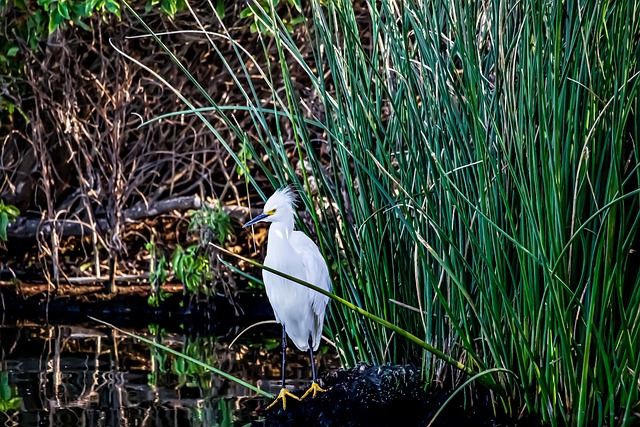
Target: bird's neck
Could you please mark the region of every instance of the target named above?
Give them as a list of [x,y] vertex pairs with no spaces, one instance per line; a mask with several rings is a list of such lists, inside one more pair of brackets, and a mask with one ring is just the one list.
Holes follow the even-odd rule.
[[294,225],[293,220],[289,222],[273,222],[269,228],[268,243],[277,240],[288,241],[294,229]]

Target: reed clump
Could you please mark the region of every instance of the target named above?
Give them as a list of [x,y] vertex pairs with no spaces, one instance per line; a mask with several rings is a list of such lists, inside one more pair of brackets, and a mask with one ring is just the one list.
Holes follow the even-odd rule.
[[[306,213],[298,224],[314,234],[332,267],[335,294],[444,352],[474,372],[486,372],[504,393],[496,401],[513,414],[525,410],[551,425],[629,425],[637,419],[640,372],[640,278],[638,270],[640,175],[638,168],[640,20],[638,2],[548,2],[536,0],[483,2],[427,0],[419,2],[382,1],[310,3],[294,39],[277,8],[256,4],[263,31],[257,35],[270,61],[281,66],[262,70],[239,45],[234,53],[252,68],[238,67],[233,83],[245,94],[244,105],[228,106],[210,102],[210,108],[246,144],[250,157],[232,156],[259,193],[272,191],[256,184],[251,171],[267,177],[274,188],[291,182],[300,192]],[[456,387],[469,376],[416,343],[345,306],[332,303],[327,330],[346,363],[419,363],[427,381]],[[233,120],[233,109],[250,112],[252,128],[240,128]],[[253,88],[257,81],[278,82],[268,97],[258,96]],[[204,117],[203,112],[186,101],[190,112]],[[217,40],[209,35],[214,52]]]

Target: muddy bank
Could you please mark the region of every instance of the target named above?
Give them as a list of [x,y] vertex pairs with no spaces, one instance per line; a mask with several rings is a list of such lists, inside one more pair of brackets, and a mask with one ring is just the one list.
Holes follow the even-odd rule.
[[264,296],[241,291],[231,299],[224,295],[219,295],[206,299],[200,299],[184,294],[182,285],[176,284],[168,284],[161,287],[166,296],[159,307],[149,306],[150,285],[142,283],[132,283],[118,286],[116,293],[105,293],[103,284],[61,284],[56,293],[49,285],[42,283],[14,283],[0,280],[0,312],[5,316],[36,321],[53,318],[86,321],[88,315],[119,325],[123,322],[133,322],[144,326],[150,322],[175,321],[179,319],[196,323],[209,322],[214,323],[227,322],[240,325],[273,318],[273,311]]
[[[534,419],[510,417],[505,414],[494,414],[489,393],[478,387],[471,393],[459,393],[449,402],[445,404],[453,391],[436,388],[425,390],[420,371],[417,367],[392,365],[372,366],[362,364],[353,368],[324,373],[320,377],[322,386],[327,389],[326,393],[319,394],[314,398],[307,398],[301,402],[289,398],[286,411],[279,404],[268,410],[260,407],[258,411],[263,418],[252,423],[252,427],[277,427],[294,426],[317,427],[358,427],[413,426],[418,427],[435,426],[474,426],[537,427],[542,425]],[[445,405],[441,413],[429,424],[439,409]],[[297,396],[301,396],[305,390],[293,391]]]

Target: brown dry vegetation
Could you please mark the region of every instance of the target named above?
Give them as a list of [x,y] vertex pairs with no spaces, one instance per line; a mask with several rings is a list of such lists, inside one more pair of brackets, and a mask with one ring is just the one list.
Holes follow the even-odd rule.
[[[55,285],[81,277],[100,278],[142,274],[149,271],[149,257],[144,248],[153,235],[160,246],[171,247],[190,239],[186,229],[187,210],[201,205],[203,201],[222,202],[236,220],[243,221],[248,216],[248,187],[236,171],[236,166],[221,144],[196,115],[175,116],[138,128],[143,121],[168,113],[186,109],[178,96],[151,73],[119,53],[117,48],[153,70],[197,107],[209,106],[206,98],[132,16],[124,12],[121,22],[113,17],[106,23],[97,18],[90,23],[92,32],[73,27],[50,36],[40,52],[30,54],[26,62],[26,75],[30,93],[20,101],[31,122],[20,129],[2,128],[2,166],[5,177],[0,185],[0,199],[19,208],[22,216],[9,229],[9,241],[0,259],[5,278],[14,275],[23,280],[39,281],[43,279]],[[203,34],[187,33],[162,36],[163,43],[182,61],[212,99],[222,105],[245,105],[245,100],[231,81],[230,74]],[[244,4],[228,2],[224,25],[232,38],[255,54],[255,60],[266,70],[263,48],[274,51],[273,41],[260,39],[249,31],[250,20],[238,18]],[[157,33],[199,29],[190,11],[182,11],[172,20],[155,12],[141,15],[146,23]],[[249,57],[241,65],[229,40],[219,37],[214,42],[237,75],[242,76],[240,66],[256,69]],[[215,32],[224,32],[206,1],[191,5],[206,29]],[[226,125],[214,113],[204,113],[222,137],[236,151],[241,147]],[[270,103],[269,87],[257,77],[251,83],[266,106]],[[233,115],[252,142],[252,124],[247,114],[238,110]],[[296,36],[305,44],[303,30]],[[269,65],[275,69],[281,66],[277,61]]]

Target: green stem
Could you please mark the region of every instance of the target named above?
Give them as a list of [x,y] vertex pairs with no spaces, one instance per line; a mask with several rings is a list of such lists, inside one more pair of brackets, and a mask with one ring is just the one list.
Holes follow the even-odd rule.
[[392,323],[367,311],[336,295],[314,285],[266,266],[255,261],[237,254],[217,245],[210,243],[213,247],[226,254],[231,255],[245,262],[307,287],[328,297],[342,305],[375,322],[393,331],[399,335],[411,341],[444,361],[448,364],[462,371],[471,376],[482,375],[477,378],[479,382],[493,391],[501,395],[505,394],[504,390],[500,385],[496,383],[492,376],[483,375],[427,343],[416,336]]

